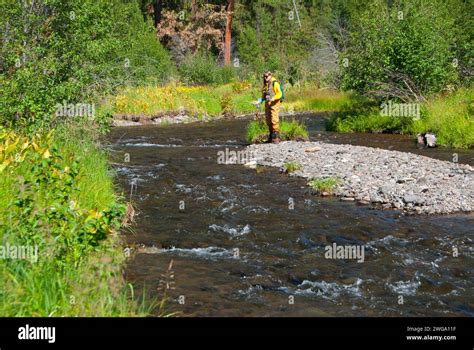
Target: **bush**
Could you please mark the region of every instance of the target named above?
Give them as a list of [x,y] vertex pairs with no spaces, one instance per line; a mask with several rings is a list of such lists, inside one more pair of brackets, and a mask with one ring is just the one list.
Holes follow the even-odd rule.
[[206,52],[199,52],[195,54],[188,54],[180,65],[179,70],[182,80],[188,84],[199,85],[210,85],[225,84],[230,82],[236,78],[236,74],[234,68],[231,66],[222,67],[218,65],[215,58],[210,54]]
[[221,111],[223,115],[229,116],[233,114],[234,107],[233,104],[232,95],[228,94],[226,94],[222,96],[220,100]]
[[[6,175],[0,189],[4,193],[5,209],[9,214],[8,225],[0,227],[2,233],[10,232],[14,226],[16,245],[36,245],[43,251],[49,251],[49,256],[57,261],[59,267],[69,263],[76,264],[92,249],[118,226],[123,210],[121,206],[115,204],[109,208],[100,208],[93,206],[84,208],[82,203],[78,201],[80,177],[85,175],[79,164],[72,154],[63,154],[55,142],[52,132],[46,135],[36,135],[30,139],[11,132],[1,131],[0,139],[2,143],[0,157],[0,172]],[[43,234],[43,225],[47,225],[47,235]],[[10,183],[14,178],[16,184]]]
[[429,94],[442,91],[450,84],[455,84],[459,81],[456,69],[452,64],[455,55],[452,49],[455,41],[454,28],[454,22],[446,6],[440,1],[427,2],[418,0],[396,1],[389,6],[385,0],[376,0],[371,2],[368,10],[363,13],[352,29],[347,51],[343,53],[341,63],[346,62],[341,68],[343,76],[342,85],[343,89],[356,91],[363,94],[379,96],[385,98],[399,98],[405,101],[419,99]]
[[26,259],[5,258],[0,260],[0,285],[0,313],[4,316],[91,316],[146,315],[149,311],[136,304],[125,287],[121,269],[124,257],[118,237],[114,233],[119,227],[124,208],[115,195],[112,181],[108,173],[106,154],[95,148],[95,137],[91,137],[90,132],[70,125],[66,129],[61,126],[58,132],[26,136],[0,128],[0,239],[4,245],[33,249],[37,252]]

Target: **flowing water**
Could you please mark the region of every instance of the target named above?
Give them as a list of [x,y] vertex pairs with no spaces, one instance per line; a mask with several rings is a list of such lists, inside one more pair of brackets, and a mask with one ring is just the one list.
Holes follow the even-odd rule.
[[[474,316],[474,214],[466,214],[443,216],[405,216],[395,211],[383,211],[331,198],[321,198],[311,194],[304,180],[279,173],[277,168],[258,171],[238,165],[217,164],[218,150],[241,150],[245,145],[245,120],[223,120],[214,122],[161,127],[153,126],[114,128],[109,137],[111,154],[118,181],[124,192],[138,206],[135,233],[126,235],[128,244],[136,248],[136,253],[127,265],[126,276],[139,294],[144,285],[149,297],[161,299],[167,282],[167,311],[189,316]],[[474,152],[443,149],[418,149],[410,137],[398,135],[339,134],[324,132],[323,115],[300,117],[309,128],[311,140],[362,145],[412,152],[450,161],[456,152],[460,162],[474,164]],[[364,246],[365,261],[325,258],[325,247],[331,244]],[[171,260],[173,273],[167,272]]]

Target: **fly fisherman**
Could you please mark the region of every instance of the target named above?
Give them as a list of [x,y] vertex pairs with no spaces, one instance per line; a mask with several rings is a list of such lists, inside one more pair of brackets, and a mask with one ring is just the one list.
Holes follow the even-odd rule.
[[269,134],[268,143],[276,143],[280,142],[280,138],[279,113],[280,106],[283,93],[279,82],[273,77],[271,72],[267,71],[263,77],[262,98],[258,100],[258,105],[264,101],[265,101],[265,112],[266,122],[268,126],[269,130]]

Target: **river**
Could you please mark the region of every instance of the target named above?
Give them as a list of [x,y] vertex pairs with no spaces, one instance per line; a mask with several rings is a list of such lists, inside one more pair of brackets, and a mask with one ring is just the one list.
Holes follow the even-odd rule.
[[[126,235],[127,244],[138,249],[126,267],[126,277],[139,294],[145,288],[148,298],[160,300],[168,282],[166,310],[182,316],[474,316],[474,214],[441,216],[407,216],[395,211],[384,211],[311,194],[304,180],[279,173],[277,169],[248,169],[240,165],[222,165],[217,163],[218,151],[226,149],[237,150],[244,148],[246,120],[238,119],[189,124],[159,126],[115,127],[108,136],[109,148],[118,183],[128,199],[134,201],[138,212],[134,233]],[[298,117],[309,127],[311,140],[369,146],[417,153],[445,160],[452,160],[454,152],[462,163],[474,164],[474,150],[419,149],[410,137],[402,135],[374,134],[338,134],[324,131],[324,114]],[[325,247],[331,244],[364,246],[365,260],[325,259]],[[171,259],[173,275],[166,273]]]

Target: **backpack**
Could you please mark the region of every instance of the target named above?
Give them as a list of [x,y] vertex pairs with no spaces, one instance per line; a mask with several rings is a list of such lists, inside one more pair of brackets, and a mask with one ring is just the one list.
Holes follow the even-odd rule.
[[[278,83],[279,81],[280,87],[280,89],[282,93],[282,98],[281,96],[280,102],[283,102],[285,98],[285,94],[284,92],[283,85],[279,80]],[[272,86],[274,89],[274,83],[278,81],[276,79],[275,82],[274,80]]]

